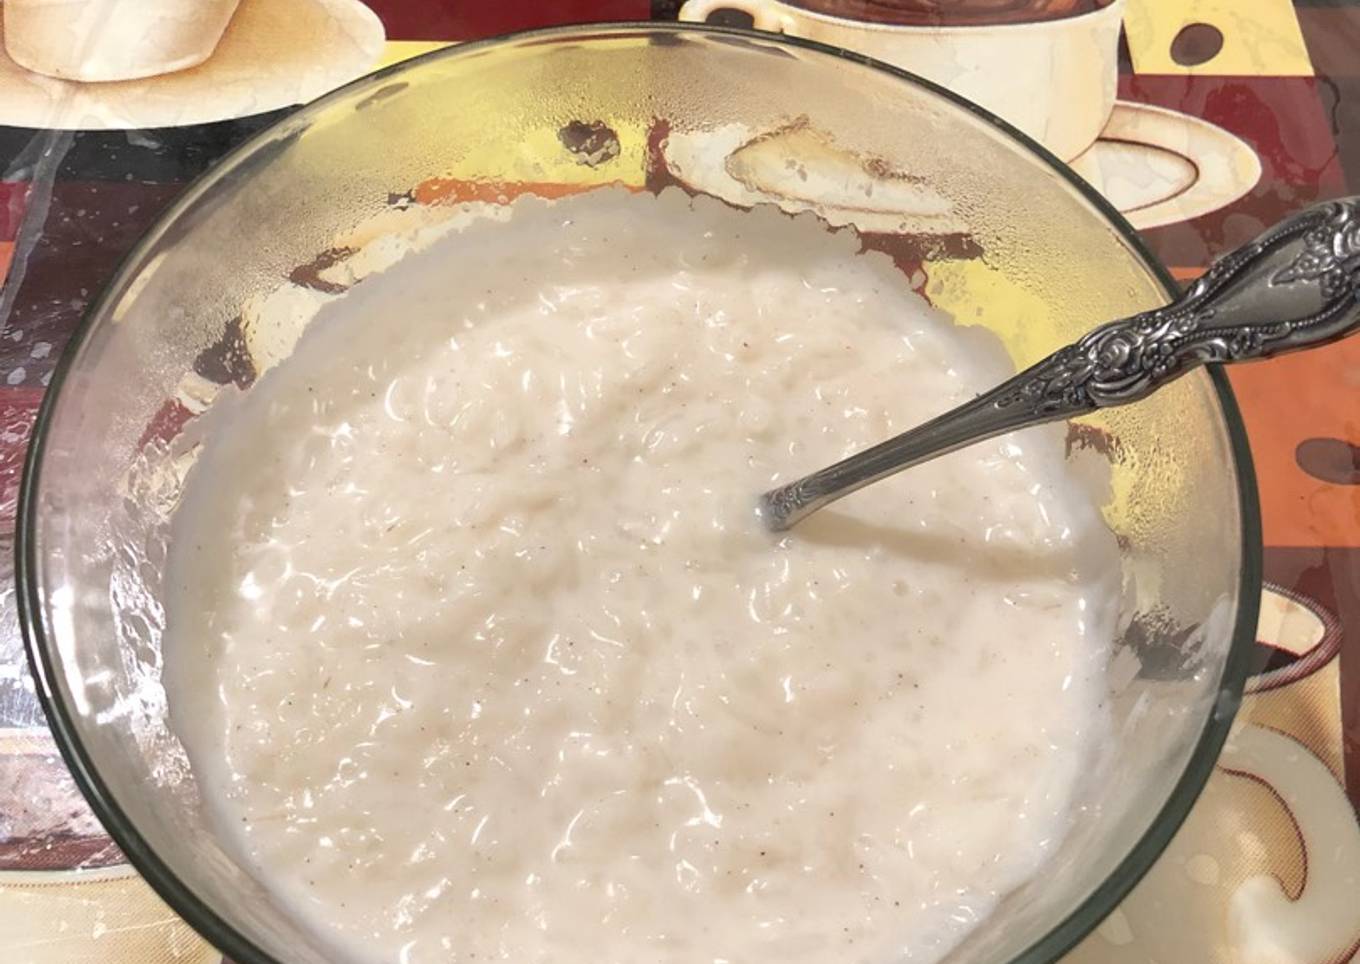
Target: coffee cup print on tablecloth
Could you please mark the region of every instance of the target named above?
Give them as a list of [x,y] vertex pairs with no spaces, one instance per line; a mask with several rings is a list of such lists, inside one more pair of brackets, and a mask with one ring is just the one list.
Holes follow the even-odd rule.
[[309,101],[372,70],[383,57],[386,37],[380,18],[360,0],[2,0],[0,13],[4,42],[0,47],[0,126],[40,129],[121,130],[197,125],[257,115]]
[[1256,659],[1261,670],[1248,681],[1246,698],[1213,776],[1170,845],[1141,883],[1063,964],[1148,964],[1183,961],[1198,964],[1342,964],[1360,950],[1360,821],[1343,785],[1342,723],[1340,717],[1340,626],[1336,618],[1310,597],[1269,585],[1263,593]]
[[27,70],[67,80],[99,82],[137,79],[189,68],[204,63],[216,48],[240,0],[24,0],[5,0],[4,46],[10,57]]
[[749,13],[757,29],[786,33],[859,52],[925,77],[977,103],[1023,130],[1065,161],[1076,157],[1096,141],[1110,116],[1116,97],[1118,43],[1125,0],[963,0],[957,3],[922,0],[860,0],[805,0],[797,5],[779,0],[690,0],[679,10],[681,20],[704,21],[717,10],[733,9]]

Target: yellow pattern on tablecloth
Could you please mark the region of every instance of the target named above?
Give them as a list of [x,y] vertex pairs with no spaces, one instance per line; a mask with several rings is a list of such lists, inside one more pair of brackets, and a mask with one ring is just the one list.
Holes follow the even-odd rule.
[[371,69],[376,70],[384,68],[445,47],[453,46],[454,42],[440,41],[392,41],[388,40],[385,44],[379,59]]
[[[1137,73],[1164,74],[1199,74],[1241,76],[1314,76],[1314,71],[1291,0],[1128,0],[1125,16],[1125,30],[1133,67]],[[1184,27],[1198,22],[1216,27],[1224,36],[1223,49],[1203,64],[1184,66],[1172,59],[1172,42]]]

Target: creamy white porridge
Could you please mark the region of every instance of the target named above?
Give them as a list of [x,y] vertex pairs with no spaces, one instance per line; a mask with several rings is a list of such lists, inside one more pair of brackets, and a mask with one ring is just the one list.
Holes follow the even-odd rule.
[[859,254],[855,236],[766,210],[746,214],[670,191],[655,199],[611,190],[553,204],[520,200],[510,220],[455,233],[367,279],[324,308],[291,356],[234,405],[205,445],[176,516],[168,595],[167,685],[173,718],[227,844],[275,895],[354,961],[935,961],[1041,864],[1063,835],[1076,779],[1101,728],[1116,549],[1094,506],[1065,473],[1061,433],[1033,432],[981,444],[862,491],[777,538],[762,530],[752,511],[759,491],[902,430],[973,395],[1007,373],[994,345],[932,311],[885,256]]

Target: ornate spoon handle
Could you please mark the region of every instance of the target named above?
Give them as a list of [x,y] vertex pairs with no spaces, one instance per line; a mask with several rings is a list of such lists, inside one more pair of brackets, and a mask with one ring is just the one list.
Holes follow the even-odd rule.
[[827,504],[898,471],[1005,432],[1140,400],[1189,370],[1206,363],[1219,364],[1259,359],[1336,340],[1360,329],[1360,196],[1315,205],[1271,228],[1254,241],[1220,258],[1181,297],[1164,307],[1104,324],[985,394],[910,431],[762,495],[760,511],[770,529],[782,531]]

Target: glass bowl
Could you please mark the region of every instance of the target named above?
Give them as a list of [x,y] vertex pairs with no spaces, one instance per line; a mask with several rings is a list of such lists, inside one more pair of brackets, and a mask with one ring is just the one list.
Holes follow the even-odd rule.
[[[171,512],[193,448],[182,443],[225,385],[245,391],[297,336],[259,304],[296,288],[327,290],[332,269],[390,221],[445,212],[462,200],[501,202],[523,191],[554,196],[617,181],[640,190],[675,184],[741,205],[767,201],[859,227],[866,246],[890,252],[937,305],[995,332],[1022,367],[1101,322],[1164,302],[1173,286],[1115,211],[1066,168],[1007,124],[919,78],[849,53],[801,41],[695,26],[621,25],[554,30],[458,47],[371,75],[299,111],[250,141],[186,191],[132,253],[88,316],[58,367],[35,428],[20,504],[18,558],[21,616],[39,690],[64,757],[101,820],[141,874],[193,926],[238,962],[327,962],[324,943],[291,920],[211,836],[183,750],[165,723],[159,594]],[[1121,547],[1123,618],[1109,677],[1115,726],[1083,786],[1073,830],[1038,877],[1019,889],[948,958],[949,962],[1050,961],[1072,946],[1112,909],[1168,843],[1212,769],[1239,700],[1260,590],[1258,510],[1246,442],[1225,378],[1214,370],[1196,372],[1145,402],[1069,425],[1071,458],[1100,466],[1103,512]],[[784,162],[814,173],[806,180],[778,176]]]

